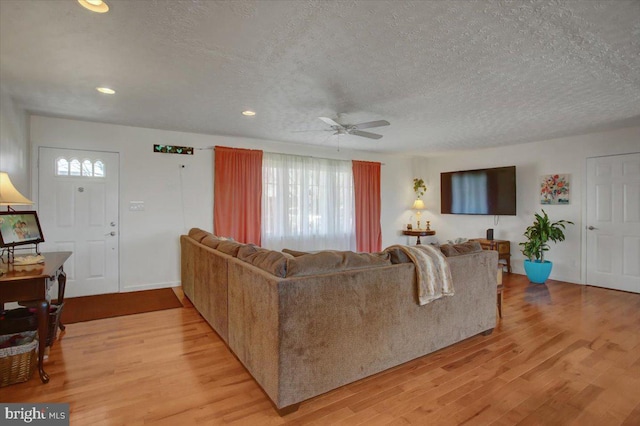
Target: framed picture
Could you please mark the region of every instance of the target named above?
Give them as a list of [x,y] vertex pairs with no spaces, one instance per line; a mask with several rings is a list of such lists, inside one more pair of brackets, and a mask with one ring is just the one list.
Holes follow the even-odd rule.
[[570,200],[570,174],[551,174],[542,176],[540,187],[540,204],[569,204]]
[[6,248],[20,245],[33,244],[44,242],[44,238],[36,211],[9,211],[7,212],[0,212],[0,247]]

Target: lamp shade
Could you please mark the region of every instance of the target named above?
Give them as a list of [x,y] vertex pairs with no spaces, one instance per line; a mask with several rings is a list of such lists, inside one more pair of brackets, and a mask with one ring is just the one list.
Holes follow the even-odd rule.
[[419,199],[416,199],[413,204],[412,209],[417,210],[422,210],[426,209],[425,205],[423,200]]
[[34,203],[25,197],[15,188],[6,172],[0,172],[0,205],[4,206],[13,205],[31,205]]

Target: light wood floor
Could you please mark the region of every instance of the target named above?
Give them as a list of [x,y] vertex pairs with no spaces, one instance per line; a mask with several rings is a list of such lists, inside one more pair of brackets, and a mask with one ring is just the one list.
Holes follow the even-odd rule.
[[52,349],[46,368],[51,377],[50,384],[41,385],[36,373],[29,382],[0,388],[0,402],[66,402],[71,403],[71,425],[128,425],[157,424],[176,425],[236,423],[250,425],[306,424],[327,425],[339,424],[500,425],[565,425],[640,425],[640,295],[551,281],[544,286],[529,284],[523,276],[505,274],[504,316],[491,336],[477,336],[453,346],[302,403],[298,412],[279,418],[264,393],[219,338],[186,301],[189,307],[68,325],[65,333]]

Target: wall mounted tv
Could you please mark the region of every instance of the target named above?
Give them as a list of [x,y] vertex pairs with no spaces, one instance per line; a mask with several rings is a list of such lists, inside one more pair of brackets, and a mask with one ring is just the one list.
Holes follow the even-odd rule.
[[441,214],[495,215],[516,215],[516,166],[449,172],[441,172]]

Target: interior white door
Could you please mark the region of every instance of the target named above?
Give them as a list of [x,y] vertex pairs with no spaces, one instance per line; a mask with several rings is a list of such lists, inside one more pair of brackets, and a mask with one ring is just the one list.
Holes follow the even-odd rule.
[[118,153],[94,151],[87,151],[40,147],[39,152],[39,175],[38,204],[39,216],[45,240],[42,246],[42,251],[72,251],[74,255],[64,264],[67,275],[66,297],[112,293],[119,292],[118,235],[118,224],[119,158]]
[[587,246],[587,284],[614,289],[640,293],[640,153],[592,158],[587,159],[587,219],[586,224]]

